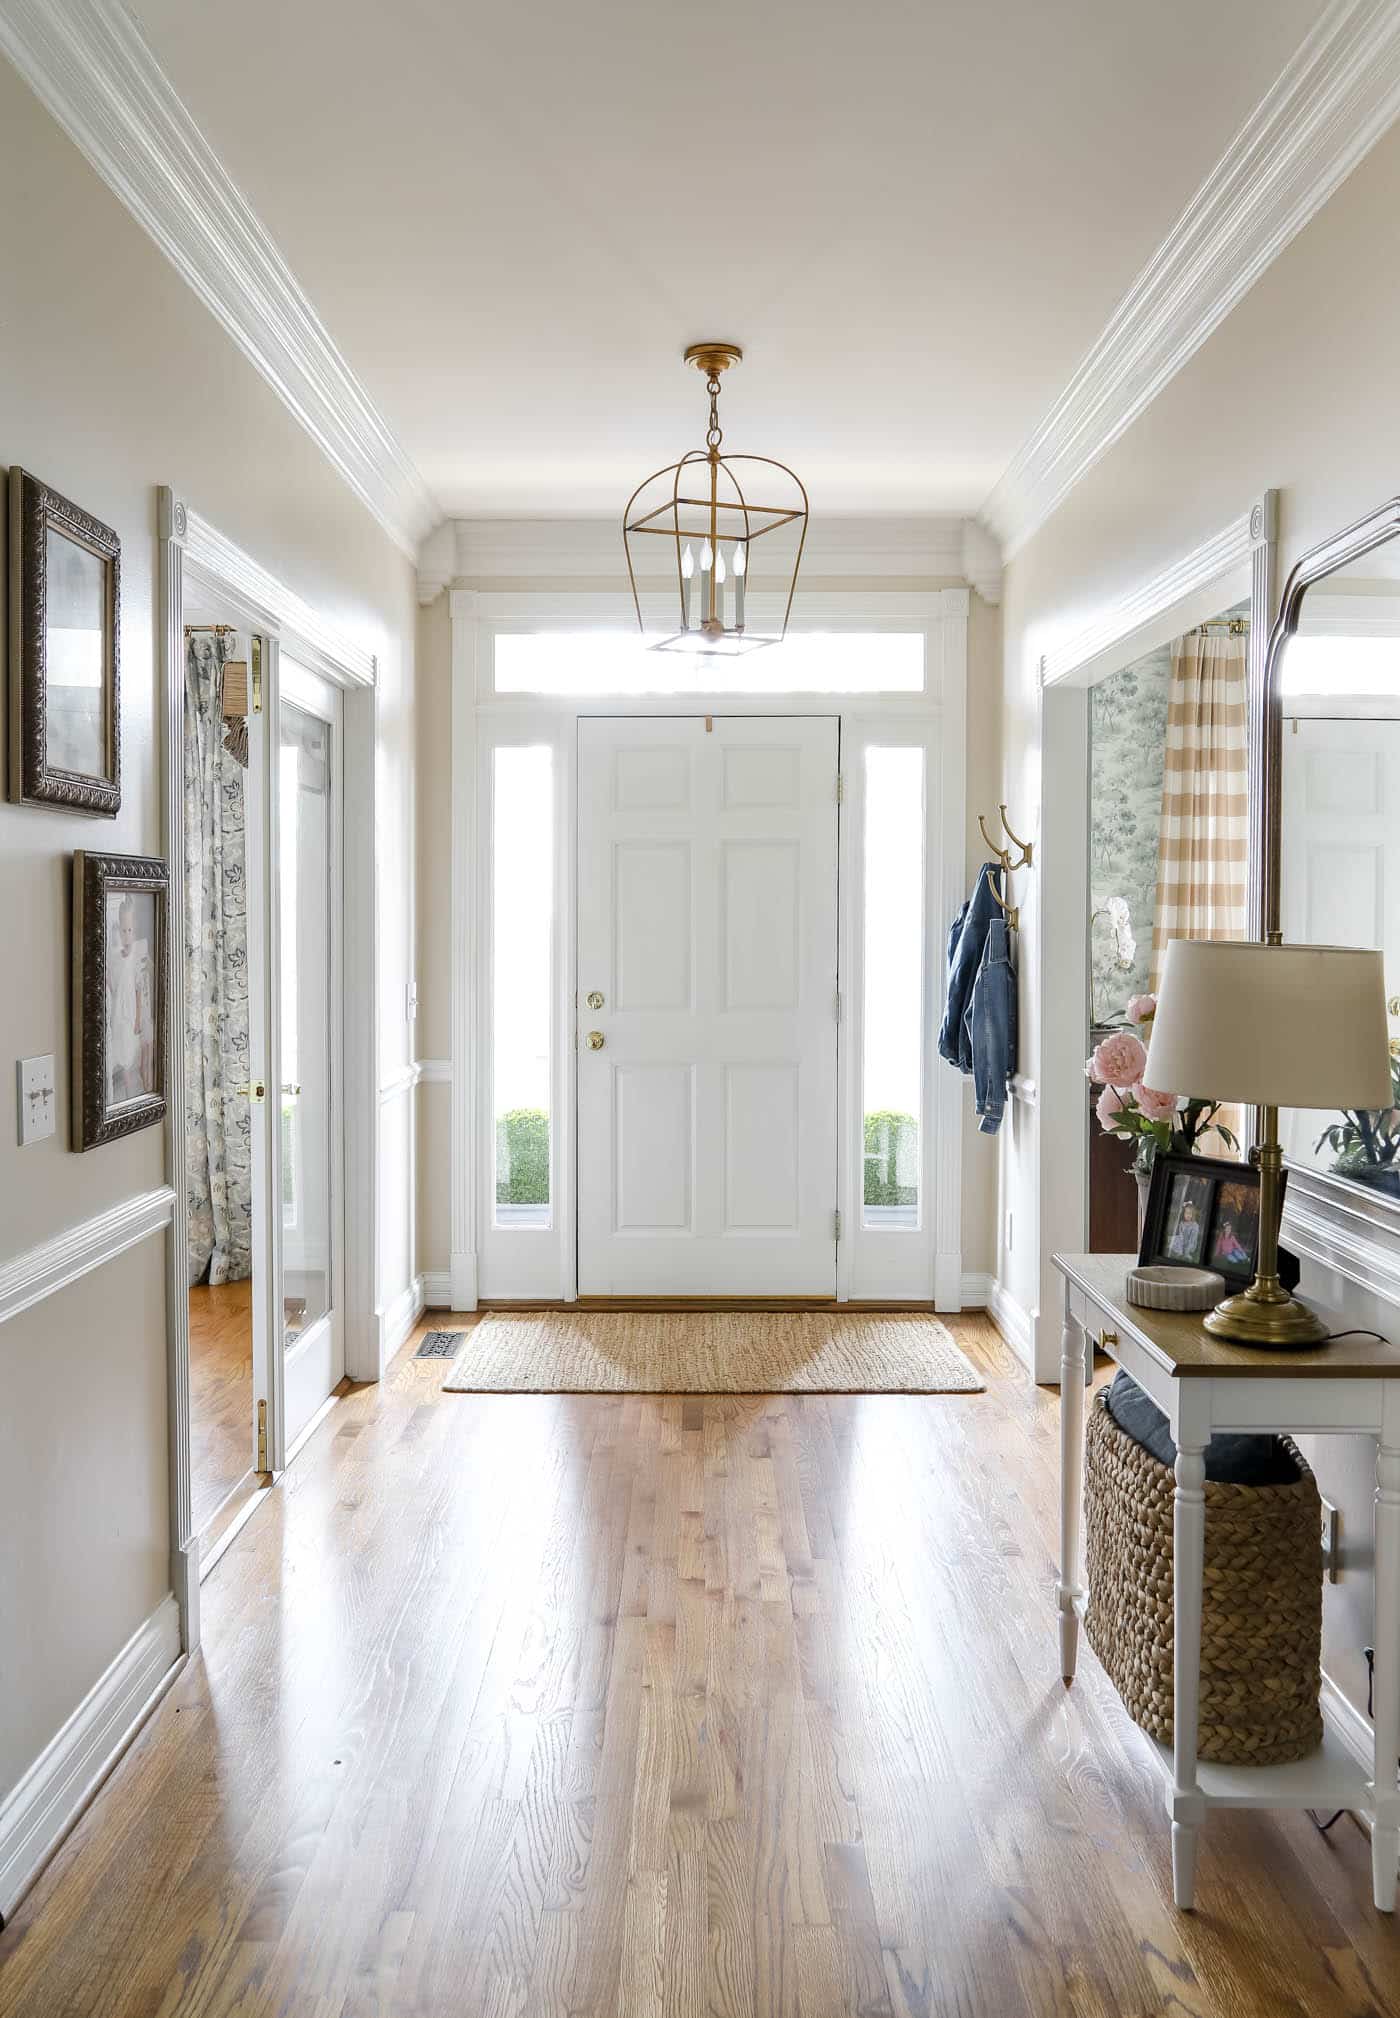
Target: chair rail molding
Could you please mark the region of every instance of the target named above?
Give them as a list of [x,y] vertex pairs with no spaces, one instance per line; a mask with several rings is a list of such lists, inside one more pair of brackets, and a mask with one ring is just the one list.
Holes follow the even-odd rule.
[[1005,557],[1012,557],[1189,360],[1400,114],[1400,13],[1391,0],[1334,0],[1226,149],[1123,298],[1068,384],[1016,455],[984,503],[981,516],[999,538]]
[[0,1265],[0,1324],[10,1319],[172,1224],[176,1196],[171,1186],[161,1186],[125,1200],[56,1235]]
[[115,0],[6,0],[0,11],[0,47],[35,94],[397,545],[411,558],[442,514],[421,475],[339,350],[266,228],[229,175],[166,76],[132,16]]

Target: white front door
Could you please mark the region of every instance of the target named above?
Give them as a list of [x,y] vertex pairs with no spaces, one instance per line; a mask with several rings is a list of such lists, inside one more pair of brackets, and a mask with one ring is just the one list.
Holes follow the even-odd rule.
[[580,720],[578,791],[578,1289],[582,1295],[835,1295],[836,1280],[837,1122],[837,718],[701,717]]

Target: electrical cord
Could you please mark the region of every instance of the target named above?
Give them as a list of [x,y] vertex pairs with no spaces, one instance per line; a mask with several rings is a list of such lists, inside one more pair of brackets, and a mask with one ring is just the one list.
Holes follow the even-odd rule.
[[1323,1342],[1328,1343],[1351,1336],[1358,1336],[1373,1339],[1388,1345],[1393,1343],[1386,1335],[1374,1330],[1358,1327],[1353,1327],[1328,1334]]

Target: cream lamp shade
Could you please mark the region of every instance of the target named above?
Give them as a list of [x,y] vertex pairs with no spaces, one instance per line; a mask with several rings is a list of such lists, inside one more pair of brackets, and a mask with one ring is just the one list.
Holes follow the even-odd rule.
[[1145,1084],[1160,1091],[1259,1106],[1328,1109],[1389,1109],[1392,1097],[1382,954],[1375,950],[1290,944],[1177,939],[1167,944],[1144,1077]]

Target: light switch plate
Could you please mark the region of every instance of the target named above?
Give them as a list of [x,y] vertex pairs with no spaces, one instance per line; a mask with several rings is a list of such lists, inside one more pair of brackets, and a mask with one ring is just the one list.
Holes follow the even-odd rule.
[[17,1061],[18,1133],[20,1146],[27,1146],[55,1134],[56,1104],[53,1055],[43,1055]]

